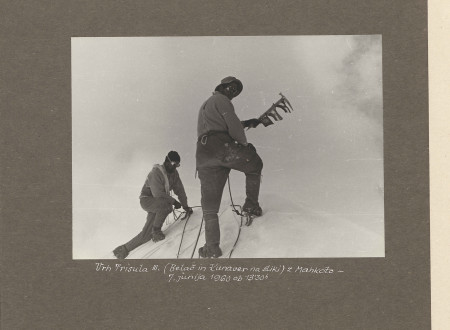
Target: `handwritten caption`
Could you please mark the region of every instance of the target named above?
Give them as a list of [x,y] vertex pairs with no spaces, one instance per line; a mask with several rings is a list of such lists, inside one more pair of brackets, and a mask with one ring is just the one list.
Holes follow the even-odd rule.
[[237,282],[262,281],[292,274],[309,274],[325,276],[344,272],[341,270],[335,270],[329,266],[321,267],[308,267],[296,265],[268,265],[261,267],[252,267],[224,265],[218,263],[200,264],[193,263],[191,264],[180,264],[168,263],[164,265],[159,264],[134,266],[129,264],[117,263],[112,264],[95,262],[95,272],[142,273],[160,273],[166,277],[166,281],[176,283],[185,281],[200,282],[212,281],[215,282]]

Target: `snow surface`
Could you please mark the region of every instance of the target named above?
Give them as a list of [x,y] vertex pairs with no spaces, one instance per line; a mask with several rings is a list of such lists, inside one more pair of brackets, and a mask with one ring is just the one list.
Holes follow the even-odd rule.
[[[380,257],[384,256],[384,227],[383,214],[375,211],[382,205],[383,194],[374,187],[372,199],[358,212],[349,210],[351,203],[336,203],[342,206],[342,210],[326,211],[299,199],[300,194],[289,193],[284,195],[265,192],[266,179],[263,181],[260,201],[264,212],[263,216],[256,218],[250,227],[241,223],[241,218],[233,212],[227,184],[225,187],[220,211],[221,243],[224,258],[263,258]],[[140,232],[146,221],[146,212],[140,209],[136,194],[140,187],[114,187],[95,186],[92,193],[97,196],[105,195],[113,198],[112,190],[116,192],[118,201],[127,193],[134,196],[135,208],[126,208],[114,203],[116,207],[75,209],[73,218],[85,220],[79,224],[74,222],[74,255],[76,259],[104,259],[115,258],[111,252],[116,246],[123,244]],[[194,212],[187,222],[182,220],[174,221],[173,214],[169,215],[163,227],[166,239],[157,243],[149,242],[139,247],[130,254],[128,259],[173,259],[198,258],[198,250],[205,242],[199,190],[187,188],[190,203],[194,208]],[[236,181],[244,179],[243,175],[230,175],[233,202],[237,205],[242,205],[244,198],[243,185],[238,185]],[[313,187],[302,191],[315,191]],[[345,200],[349,196],[348,192],[343,195]],[[239,234],[239,238],[231,254],[233,247]],[[367,195],[359,201],[367,200]],[[335,197],[331,200],[335,201],[340,198]],[[325,196],[321,204],[326,201]],[[241,190],[240,194],[235,190]]]
[[[146,213],[140,207],[138,197],[146,176],[155,163],[161,163],[169,150],[177,150],[181,156],[180,174],[191,206],[200,206],[200,182],[195,176],[195,155],[197,114],[200,106],[223,76],[234,75],[243,81],[244,90],[233,102],[240,120],[257,117],[279,98],[278,92],[282,92],[292,104],[294,112],[286,114],[280,110],[283,119],[268,127],[262,126],[246,131],[248,140],[254,144],[264,162],[260,201],[264,214],[249,227],[243,226],[231,258],[317,258],[384,257],[384,210],[381,36],[248,37],[99,38],[72,38],[73,218],[73,259],[113,258],[111,251],[139,233],[145,223]],[[169,218],[165,226],[166,240],[157,243],[149,242],[132,252],[128,258],[177,258],[184,222]],[[240,229],[240,218],[232,212],[228,184],[224,189],[220,212],[221,242],[224,258],[228,258]],[[202,220],[201,207],[194,207],[194,213],[187,223],[179,258],[198,257],[197,249],[204,244],[203,227],[196,246],[196,241]],[[245,195],[243,174],[232,170],[230,177],[232,198],[235,204],[243,205]]]

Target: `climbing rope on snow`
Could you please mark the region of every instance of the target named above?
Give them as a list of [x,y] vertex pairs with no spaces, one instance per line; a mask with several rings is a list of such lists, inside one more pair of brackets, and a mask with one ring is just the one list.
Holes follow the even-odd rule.
[[204,219],[203,215],[202,218],[202,219],[199,230],[196,241],[194,247],[194,248],[191,255],[191,259],[192,259],[196,250],[196,249],[200,235]]
[[[179,256],[183,240],[186,227],[192,213],[185,212],[184,211],[185,215],[181,220],[183,221],[186,220],[184,225],[182,233],[180,242],[179,247],[177,254],[177,258],[178,260]],[[200,206],[194,206],[190,209],[202,207]]]
[[[232,248],[228,257],[229,258],[231,258],[231,256],[236,246],[239,239],[242,227],[242,221],[243,217],[241,215],[240,219],[241,219],[240,223],[237,237]],[[238,206],[240,207],[239,204]]]
[[[233,212],[234,212],[239,216],[240,216],[241,221],[240,223],[237,237],[231,250],[228,258],[231,258],[231,256],[236,246],[240,236],[242,225],[242,220],[245,215],[242,214],[242,207],[239,205],[235,205],[233,201],[231,190],[230,177],[229,179],[229,175],[227,181],[228,181],[228,185],[231,203],[232,209],[233,207]],[[240,210],[239,212],[236,208],[236,206],[240,208]]]

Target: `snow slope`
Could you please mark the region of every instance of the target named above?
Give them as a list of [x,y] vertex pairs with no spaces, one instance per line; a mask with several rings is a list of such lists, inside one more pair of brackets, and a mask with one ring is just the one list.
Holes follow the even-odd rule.
[[[228,191],[225,189],[220,211],[221,243],[223,258],[283,258],[358,257],[384,257],[383,218],[382,214],[341,214],[321,212],[303,203],[295,202],[276,194],[262,194],[260,199],[264,212],[263,216],[255,219],[251,226],[241,225],[241,219],[232,209]],[[111,251],[117,246],[126,242],[139,232],[145,221],[145,211],[137,209],[98,210],[94,212],[85,210],[85,215],[99,212],[96,219],[110,219],[103,222],[96,221],[96,229],[87,241],[86,234],[78,233],[74,237],[83,237],[83,243],[74,245],[86,247],[86,252],[78,248],[74,257],[108,259],[114,257]],[[195,205],[194,212],[187,222],[182,220],[175,221],[173,215],[169,215],[163,227],[166,239],[156,243],[150,241],[131,252],[128,259],[181,259],[198,258],[198,250],[205,242],[201,208]],[[232,196],[235,203],[243,197]],[[238,240],[231,255],[232,249],[238,237]]]

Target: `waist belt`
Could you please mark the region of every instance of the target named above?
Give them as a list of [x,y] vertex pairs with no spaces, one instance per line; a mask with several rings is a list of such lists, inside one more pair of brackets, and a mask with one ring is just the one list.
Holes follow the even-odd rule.
[[226,131],[209,131],[205,133],[200,135],[198,138],[198,142],[201,142],[204,146],[207,142],[208,135],[209,136],[219,134],[228,134],[228,132]]

